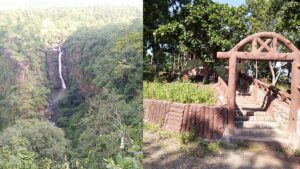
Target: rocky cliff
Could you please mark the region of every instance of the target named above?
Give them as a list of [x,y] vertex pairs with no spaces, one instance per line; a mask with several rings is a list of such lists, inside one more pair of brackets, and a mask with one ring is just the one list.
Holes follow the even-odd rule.
[[80,69],[78,65],[85,59],[86,59],[82,53],[83,52],[79,49],[81,48],[76,48],[72,51],[65,49],[65,56],[64,61],[65,61],[68,68],[67,70],[69,75],[69,77],[67,78],[71,79],[77,83],[80,89],[84,95],[91,94],[95,94],[100,92],[101,90],[98,88],[90,81],[85,77],[85,73],[81,70]]
[[[59,75],[59,67],[58,58],[59,52],[57,46],[50,48],[49,47],[46,53],[46,67],[47,77],[49,81],[51,90],[57,90],[61,89],[61,81]],[[66,82],[67,85],[67,68],[65,62],[65,55],[63,55],[62,64],[62,75]]]

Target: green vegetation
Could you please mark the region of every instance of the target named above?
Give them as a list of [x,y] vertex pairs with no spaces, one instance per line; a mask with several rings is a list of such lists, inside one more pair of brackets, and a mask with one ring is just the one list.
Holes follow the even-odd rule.
[[[124,6],[92,6],[94,7],[54,8],[0,11],[0,82],[0,168],[13,168],[17,169],[30,168],[65,169],[74,168],[122,168],[127,169],[142,168],[142,153],[141,149],[142,141],[142,74],[142,31],[141,10],[136,7]],[[67,89],[51,107],[56,115],[55,127],[49,123],[47,115],[48,102],[56,91],[51,89],[51,82],[47,78],[45,61],[47,48],[55,44],[61,44],[64,50],[63,61],[68,70],[66,79]],[[125,146],[120,148],[122,138]]]
[[295,156],[300,157],[300,150],[298,149],[297,148],[294,152]]
[[182,133],[179,135],[179,139],[181,144],[184,144],[195,141],[197,138],[196,129],[194,128],[193,127],[189,133]]
[[207,142],[202,139],[201,138],[198,142],[198,145],[195,156],[203,156],[201,157],[215,155],[221,151],[222,147],[220,142],[212,141],[214,142]]
[[[299,27],[300,15],[300,2],[295,0],[286,1],[280,0],[246,0],[244,5],[234,7],[211,0],[183,0],[165,1],[155,0],[153,1],[144,3],[144,11],[145,15],[144,24],[144,50],[148,52],[144,52],[144,74],[145,80],[151,80],[159,77],[159,72],[165,72],[168,74],[181,73],[189,69],[200,66],[205,68],[203,81],[208,82],[208,77],[215,73],[223,77],[227,70],[220,71],[216,70],[217,65],[223,68],[228,64],[227,62],[216,58],[217,52],[230,50],[233,46],[249,35],[259,32],[275,32],[281,34],[288,39],[300,49],[300,31]],[[291,63],[282,62],[279,65],[278,62],[254,61],[246,61],[246,69],[251,72],[251,75],[256,78],[267,78],[275,86],[276,82],[289,88],[289,80],[291,76]],[[279,44],[279,49],[282,53],[287,51],[283,45]],[[246,51],[250,48],[246,45],[245,49]]]
[[210,105],[214,105],[215,103],[215,94],[212,88],[208,86],[203,87],[199,88],[194,84],[190,83],[182,83],[178,82],[170,83],[159,83],[153,82],[154,83],[144,82],[144,86],[143,90],[144,98],[151,99],[166,100],[174,102],[189,103],[198,103]]

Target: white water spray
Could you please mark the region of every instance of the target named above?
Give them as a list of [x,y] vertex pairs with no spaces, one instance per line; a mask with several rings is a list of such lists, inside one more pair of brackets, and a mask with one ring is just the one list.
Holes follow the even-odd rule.
[[59,75],[61,80],[62,88],[65,89],[66,89],[65,81],[64,80],[62,76],[62,69],[61,58],[63,53],[59,45],[59,54],[58,58],[59,64]]

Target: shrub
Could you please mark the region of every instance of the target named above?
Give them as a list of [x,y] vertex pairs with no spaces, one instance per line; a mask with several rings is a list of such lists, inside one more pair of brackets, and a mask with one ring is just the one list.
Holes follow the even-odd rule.
[[198,88],[195,84],[189,83],[182,83],[178,82],[170,83],[155,83],[157,82],[152,83],[144,82],[144,88],[143,90],[144,98],[151,99],[165,100],[174,102],[189,103],[198,103],[210,105],[214,105],[216,100],[214,94],[214,92],[212,88],[208,86],[203,86],[202,88]]
[[209,143],[202,139],[201,138],[198,142],[198,146],[196,154],[198,156],[209,156],[214,155],[220,152],[222,148],[222,146],[220,142],[211,142]]

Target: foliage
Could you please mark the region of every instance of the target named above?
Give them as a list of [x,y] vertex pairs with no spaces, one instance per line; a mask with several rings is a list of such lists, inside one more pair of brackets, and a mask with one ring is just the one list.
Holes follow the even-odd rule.
[[197,138],[196,129],[193,127],[189,133],[183,133],[179,135],[179,139],[181,144],[184,144],[195,141]]
[[38,169],[37,164],[35,160],[34,161],[35,154],[34,152],[30,150],[30,148],[29,144],[27,140],[21,137],[13,137],[8,143],[8,144],[3,147],[0,148],[0,167],[3,169],[8,169],[12,168],[19,169]]
[[220,142],[212,141],[214,142],[207,142],[202,139],[201,138],[198,142],[198,145],[196,153],[197,156],[205,156],[214,155],[220,152],[222,148],[222,146]]
[[144,88],[143,90],[144,98],[151,99],[166,100],[174,102],[189,103],[201,103],[209,105],[213,105],[215,102],[215,98],[213,89],[210,87],[201,87],[199,90],[195,84],[189,83],[182,83],[178,82],[170,83],[159,83],[153,82],[155,83],[144,82]]
[[[68,58],[67,65],[71,72],[78,72],[75,74],[70,73],[70,85],[67,94],[60,102],[57,107],[58,115],[57,125],[63,127],[66,132],[66,137],[72,140],[70,149],[68,154],[70,161],[72,167],[78,164],[86,168],[104,168],[110,165],[116,167],[118,165],[129,168],[140,166],[141,162],[141,156],[140,158],[142,139],[142,99],[141,95],[142,85],[142,77],[140,73],[142,70],[142,46],[141,21],[138,19],[129,23],[123,22],[109,24],[100,28],[87,28],[76,31],[63,44]],[[125,147],[123,150],[119,148],[122,136],[125,140]],[[82,89],[85,85],[89,88],[88,93]],[[79,101],[75,104],[71,103],[75,100]]]
[[295,156],[300,157],[300,150],[298,149],[297,148],[294,152]]
[[128,148],[127,152],[120,152],[118,153],[120,154],[116,155],[115,160],[112,158],[107,159],[109,160],[105,160],[106,162],[106,168],[111,169],[138,169],[143,168],[142,157],[143,159],[143,154],[138,144],[133,144],[131,148]]
[[4,130],[0,135],[0,140],[4,145],[9,144],[10,141],[16,137],[20,137],[25,138],[28,142],[28,147],[36,153],[36,159],[45,159],[45,158],[53,160],[54,163],[61,163],[64,159],[65,149],[67,145],[67,142],[64,136],[63,130],[53,126],[48,122],[38,120],[36,119],[31,119],[27,120],[20,120],[16,122],[16,124]]
[[[152,52],[145,52],[144,57],[144,70],[150,71],[153,66],[157,73],[161,70],[170,71],[170,64],[173,71],[178,69],[182,71],[181,62],[193,56],[202,61],[207,66],[211,64],[210,60],[215,58],[217,51],[222,51],[230,49],[233,45],[242,39],[245,35],[247,31],[244,16],[247,10],[243,7],[231,7],[227,5],[217,3],[210,0],[199,0],[195,1],[171,1],[179,6],[172,14],[159,12],[160,16],[154,19],[152,23],[149,23],[146,18],[145,27],[146,31],[144,41],[147,50]],[[162,8],[166,6],[166,4],[162,7],[158,4],[161,2],[145,2],[145,12],[151,14],[150,10],[156,5]]]
[[[33,165],[29,167],[48,168],[104,168],[106,164],[104,160],[112,158],[116,163],[128,168],[141,167],[142,121],[142,98],[141,94],[142,86],[142,39],[142,33],[141,10],[136,7],[124,6],[110,6],[106,6],[52,8],[0,11],[0,68],[0,130],[4,129],[0,136],[0,142],[6,148],[14,136],[25,138],[28,142],[26,149],[34,155],[27,160],[33,159]],[[45,53],[53,44],[62,44],[64,51],[64,63],[68,68],[67,89],[61,100],[56,100],[51,107],[55,113],[56,125],[62,129],[53,126],[46,121],[48,102],[55,91],[49,89],[52,82],[48,81],[46,74],[47,67]],[[119,140],[122,135],[125,139],[125,149],[121,151],[119,147]],[[11,153],[11,158],[19,159],[18,154]],[[22,163],[18,162],[16,169]]]

